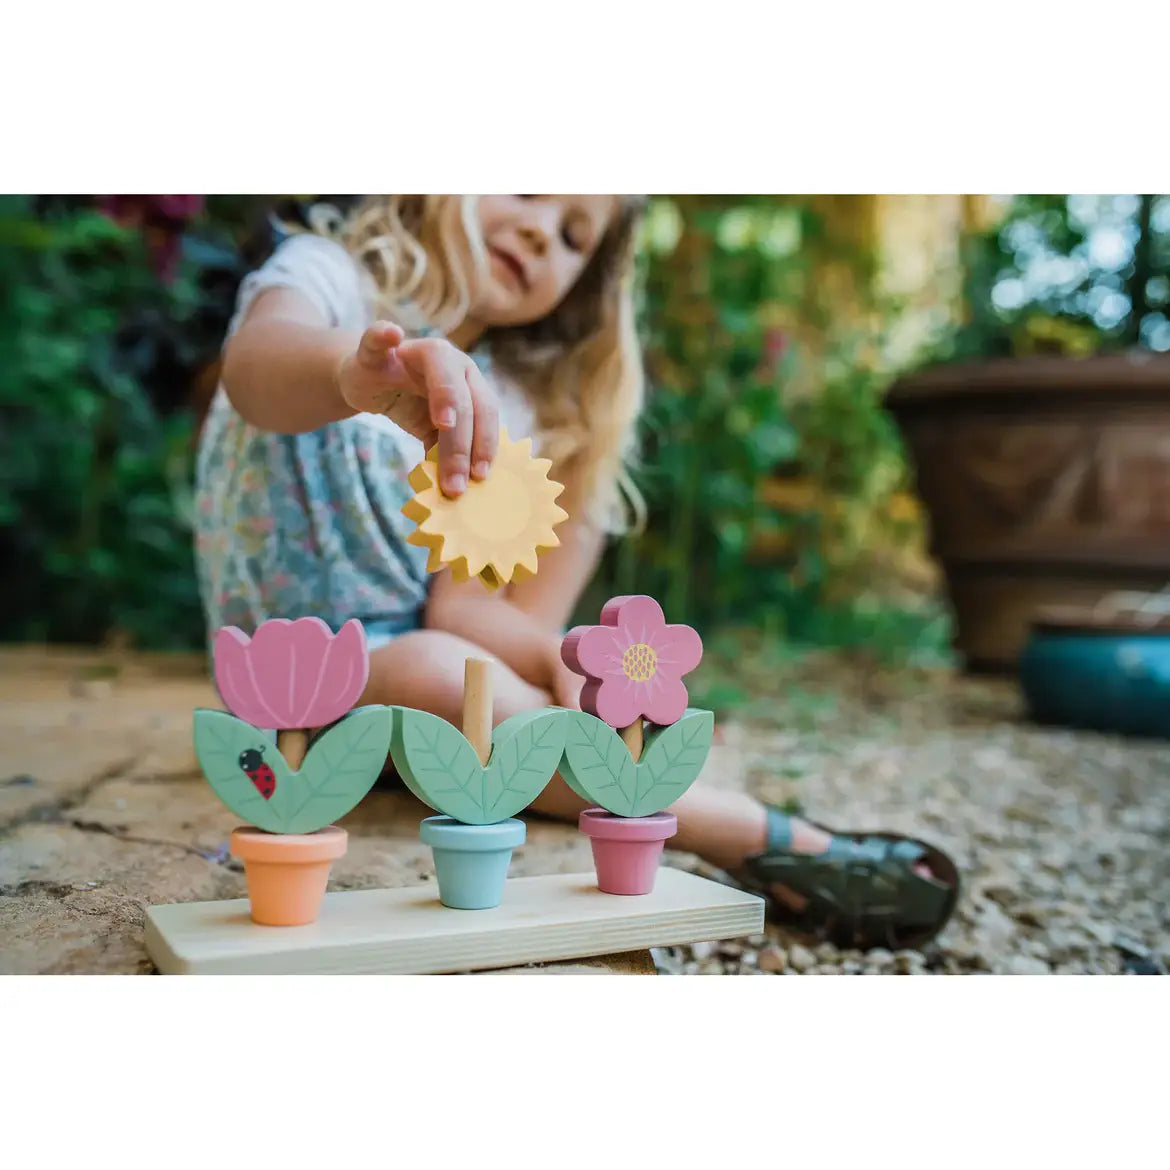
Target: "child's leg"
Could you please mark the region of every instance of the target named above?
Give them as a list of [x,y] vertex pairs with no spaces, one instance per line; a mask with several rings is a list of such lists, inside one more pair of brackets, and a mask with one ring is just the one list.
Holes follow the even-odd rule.
[[371,652],[369,681],[360,702],[407,706],[436,714],[460,727],[462,720],[462,698],[466,658],[475,656],[489,659],[493,662],[494,723],[498,724],[514,713],[550,705],[552,699],[543,691],[530,685],[484,650],[465,640],[441,630],[419,630],[406,633]]

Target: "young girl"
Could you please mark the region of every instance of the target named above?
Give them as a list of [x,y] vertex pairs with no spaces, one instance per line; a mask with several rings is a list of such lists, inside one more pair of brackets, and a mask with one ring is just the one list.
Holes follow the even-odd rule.
[[[249,631],[266,618],[318,615],[336,629],[351,616],[362,620],[372,652],[365,702],[411,705],[459,722],[465,658],[485,655],[494,661],[495,720],[548,704],[577,707],[581,680],[562,664],[559,644],[578,597],[596,567],[606,534],[620,528],[625,474],[643,391],[631,298],[633,246],[642,200],[614,195],[485,196],[368,196],[346,217],[317,208],[311,233],[291,235],[242,286],[223,356],[222,378],[202,435],[198,465],[197,558],[210,631],[231,623]],[[767,807],[745,794],[697,785],[672,809],[680,825],[671,847],[695,853],[767,895],[793,924],[851,945],[905,946],[931,937],[946,924],[959,889],[955,868],[939,850],[902,838],[840,836]],[[428,578],[425,550],[405,543],[413,525],[399,511],[413,493],[406,476],[437,438],[441,488],[454,497],[490,471],[500,423],[516,438],[529,434],[566,490],[559,501],[571,517],[557,529],[561,546],[543,555],[537,576],[492,594],[476,581],[457,585],[447,571]],[[574,821],[584,805],[557,777],[534,806],[539,812]]]

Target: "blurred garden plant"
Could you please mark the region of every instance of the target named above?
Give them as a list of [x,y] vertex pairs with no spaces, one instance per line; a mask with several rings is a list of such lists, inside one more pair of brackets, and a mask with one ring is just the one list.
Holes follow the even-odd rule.
[[[884,310],[868,297],[848,319],[843,306],[817,299],[817,283],[825,266],[848,270],[858,290],[871,287],[872,256],[860,248],[840,244],[818,210],[798,198],[779,197],[663,197],[653,203],[647,220],[643,264],[642,332],[646,342],[651,397],[644,419],[640,482],[650,512],[643,531],[611,548],[599,579],[578,610],[587,614],[605,595],[644,592],[660,597],[667,611],[707,632],[725,626],[753,627],[792,639],[835,642],[870,641],[881,616],[870,597],[874,548],[884,539],[915,541],[920,527],[916,514],[898,517],[908,475],[899,437],[880,404],[891,371],[881,367],[881,336],[868,324]],[[942,646],[945,628],[931,635]],[[896,637],[907,638],[903,620]]]
[[[93,643],[114,636],[148,647],[177,648],[201,645],[204,631],[194,572],[189,521],[195,420],[188,403],[193,376],[218,350],[245,257],[226,232],[191,238],[189,218],[200,211],[201,197],[5,197],[0,199],[0,377],[0,556],[9,568],[0,579],[0,639]],[[143,199],[170,200],[165,206],[141,205]]]

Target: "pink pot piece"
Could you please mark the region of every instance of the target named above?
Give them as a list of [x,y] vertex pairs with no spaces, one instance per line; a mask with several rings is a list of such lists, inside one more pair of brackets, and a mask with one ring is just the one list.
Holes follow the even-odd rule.
[[652,892],[666,840],[677,833],[677,819],[672,813],[660,812],[647,817],[631,818],[618,817],[600,808],[586,809],[579,816],[579,830],[590,837],[599,889],[605,893],[628,896],[646,895]]
[[682,677],[697,667],[702,657],[702,640],[693,628],[681,624],[667,625],[661,605],[648,595],[615,597],[602,609],[600,625],[575,627],[565,636],[561,649],[562,659],[569,668],[587,679],[581,695],[581,707],[615,728],[625,728],[641,717],[662,727],[678,721],[687,709],[688,693]]
[[258,727],[279,730],[305,729],[326,726],[351,710],[365,688],[369,672],[369,659],[363,626],[355,619],[348,620],[336,636],[320,618],[308,617],[295,620],[274,619],[261,623],[252,639],[236,627],[223,627],[216,634],[213,657],[216,687],[225,705],[237,717]]

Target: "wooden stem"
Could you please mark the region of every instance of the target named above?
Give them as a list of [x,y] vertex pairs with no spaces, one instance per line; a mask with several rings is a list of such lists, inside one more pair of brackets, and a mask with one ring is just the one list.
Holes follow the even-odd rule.
[[481,764],[487,765],[491,752],[493,698],[491,664],[490,660],[478,658],[467,658],[465,666],[462,730],[465,737],[475,750]]
[[644,728],[643,721],[640,716],[634,723],[622,729],[620,734],[629,751],[634,762],[638,762],[642,753],[644,741]]
[[299,770],[306,754],[308,743],[308,731],[301,729],[290,729],[288,730],[279,730],[277,734],[277,746],[291,771]]

